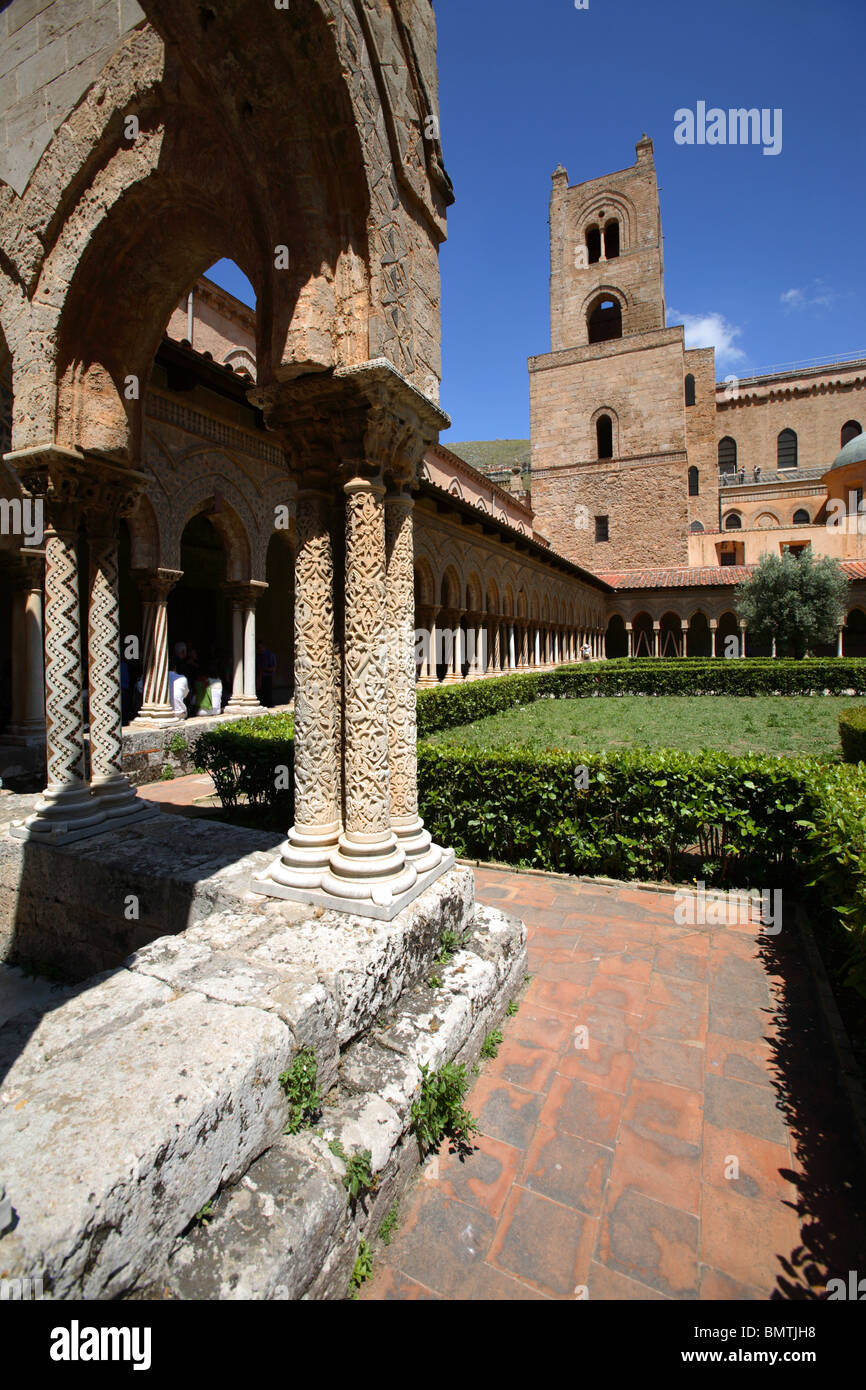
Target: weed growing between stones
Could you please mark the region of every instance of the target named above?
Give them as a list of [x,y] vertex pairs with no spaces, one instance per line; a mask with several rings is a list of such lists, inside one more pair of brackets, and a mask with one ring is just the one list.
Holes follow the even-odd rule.
[[165,764],[162,770],[161,776],[161,780],[167,781],[170,780],[174,780],[175,775],[173,769],[170,764]]
[[509,1003],[506,1010],[506,1016],[511,1017],[515,1016],[519,1010],[519,1001],[512,999]]
[[361,1196],[375,1191],[378,1185],[378,1175],[372,1174],[372,1155],[370,1150],[359,1150],[350,1155],[346,1153],[339,1139],[334,1139],[329,1144],[329,1150],[345,1164],[345,1170],[342,1181],[347,1191],[347,1201],[353,1208]]
[[429,983],[430,988],[435,989],[441,988],[442,984],[442,977],[435,975],[430,978]]
[[434,961],[437,966],[447,964],[464,945],[467,933],[460,934],[446,928],[440,935],[440,950]]
[[494,1059],[497,1055],[500,1047],[503,1041],[503,1035],[501,1030],[497,1029],[490,1032],[485,1038],[480,1051],[481,1058],[488,1060]]
[[314,1049],[302,1048],[297,1052],[290,1069],[279,1076],[279,1083],[288,1101],[288,1117],[283,1133],[295,1135],[312,1124],[320,1117],[322,1097],[317,1087],[317,1065]]
[[350,1299],[357,1299],[359,1291],[363,1284],[371,1278],[373,1269],[373,1260],[371,1248],[363,1238],[360,1243],[358,1254],[350,1280],[348,1295]]
[[464,1064],[447,1063],[438,1071],[432,1073],[427,1065],[421,1067],[422,1082],[420,1094],[413,1103],[411,1114],[411,1130],[418,1142],[423,1155],[438,1147],[442,1139],[448,1137],[452,1152],[460,1153],[461,1159],[473,1151],[472,1136],[478,1132],[477,1123],[464,1107],[463,1102],[469,1085]]
[[189,746],[185,738],[180,734],[175,734],[170,741],[168,748],[171,753],[177,755],[183,754],[189,751]]
[[213,1198],[203,1205],[193,1218],[193,1225],[205,1228],[209,1225],[213,1217]]
[[378,1234],[384,1245],[389,1246],[398,1221],[398,1201],[395,1201],[389,1210],[380,1227]]

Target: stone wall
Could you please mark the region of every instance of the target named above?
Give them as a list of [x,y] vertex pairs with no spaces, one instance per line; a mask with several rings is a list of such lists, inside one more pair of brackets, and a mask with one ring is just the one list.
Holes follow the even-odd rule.
[[740,381],[735,398],[729,395],[729,388],[720,387],[717,394],[716,439],[732,436],[738,445],[738,466],[745,468],[748,478],[756,464],[766,473],[777,469],[777,437],[782,430],[791,429],[797,433],[799,446],[798,467],[803,468],[829,468],[840,450],[842,425],[853,419],[866,429],[866,364],[861,362],[805,371],[781,378],[760,378]]

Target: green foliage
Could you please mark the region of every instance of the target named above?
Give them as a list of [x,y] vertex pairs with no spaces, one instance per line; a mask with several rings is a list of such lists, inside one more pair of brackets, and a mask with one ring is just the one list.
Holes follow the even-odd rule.
[[209,1225],[213,1215],[213,1198],[203,1205],[193,1218],[193,1224],[200,1227],[205,1228]]
[[374,1175],[372,1168],[372,1155],[370,1150],[360,1150],[348,1155],[338,1138],[329,1142],[329,1150],[345,1164],[345,1170],[342,1181],[347,1193],[347,1201],[353,1206],[363,1194],[375,1191],[378,1186],[378,1175]]
[[349,1299],[357,1300],[360,1287],[371,1278],[373,1270],[373,1260],[372,1249],[363,1238],[360,1243],[359,1250],[350,1280],[349,1289]]
[[168,745],[168,751],[176,755],[180,755],[189,752],[189,746],[185,738],[180,733],[176,733],[171,739]]
[[388,1212],[379,1229],[378,1234],[384,1245],[389,1246],[398,1221],[398,1202],[395,1200]]
[[[791,823],[808,810],[810,781],[818,775],[819,763],[752,756],[736,758],[722,753],[620,752],[608,756],[422,746],[418,751],[420,811],[437,842],[453,845],[459,856],[577,875],[670,880],[681,876],[681,857],[694,847],[706,862],[706,881],[729,886],[766,882],[796,861],[796,842],[790,838]],[[589,788],[578,790],[575,774],[579,765],[589,768]]]
[[249,805],[279,808],[287,823],[291,822],[294,812],[293,790],[294,728],[292,715],[281,714],[231,722],[209,730],[199,736],[192,750],[195,765],[211,775],[223,807],[234,808],[243,800]]
[[810,854],[812,898],[811,911],[826,927],[844,933],[848,963],[848,983],[866,996],[866,770],[860,765],[839,767],[826,770],[817,786],[812,813],[797,828],[805,835]]
[[838,561],[827,555],[816,560],[808,549],[800,554],[764,555],[748,579],[737,587],[735,601],[738,616],[746,623],[751,634],[760,640],[776,640],[778,653],[789,653],[799,659],[813,646],[835,642],[840,624],[844,621],[850,585]]
[[503,1035],[501,1030],[497,1029],[491,1031],[485,1038],[480,1051],[481,1058],[488,1060],[494,1059],[497,1055],[500,1047],[503,1041]]
[[411,1131],[416,1137],[423,1154],[437,1147],[445,1137],[449,1139],[452,1150],[462,1154],[471,1151],[471,1138],[477,1131],[477,1123],[464,1107],[463,1103],[469,1084],[464,1064],[447,1063],[438,1072],[431,1072],[428,1066],[421,1066],[422,1081],[420,1094],[413,1103],[411,1114]]
[[429,983],[430,988],[435,989],[441,988],[442,984],[442,977],[435,975],[430,978]]
[[447,964],[464,945],[466,933],[459,934],[449,929],[444,929],[440,935],[439,952],[435,958],[434,964],[441,965]]
[[279,1081],[288,1102],[288,1114],[284,1134],[296,1134],[313,1123],[320,1115],[322,1098],[317,1086],[317,1065],[315,1051],[310,1048],[301,1048],[295,1056],[290,1069],[279,1076]]
[[506,1010],[506,1016],[511,1017],[515,1016],[519,1010],[519,1001],[512,999],[509,1003]]
[[161,778],[164,781],[173,780],[175,776],[174,770],[170,764],[165,764],[162,769]]
[[839,717],[839,729],[843,756],[846,763],[866,762],[866,707],[858,707],[842,711]]

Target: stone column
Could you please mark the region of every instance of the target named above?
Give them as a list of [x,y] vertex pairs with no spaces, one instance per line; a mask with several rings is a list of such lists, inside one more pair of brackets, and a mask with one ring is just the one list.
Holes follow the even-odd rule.
[[688,621],[681,619],[681,639],[680,658],[686,658],[687,654]]
[[513,671],[516,666],[516,631],[514,623],[508,623],[508,660],[509,670]]
[[540,628],[536,627],[534,634],[534,663],[537,668],[541,665],[541,645]]
[[323,890],[339,898],[365,900],[385,908],[414,885],[418,872],[408,861],[391,826],[388,711],[388,669],[385,616],[386,602],[386,573],[384,504],[385,488],[380,475],[372,477],[358,475],[346,482],[346,579],[345,583],[344,710],[345,828],[322,881]]
[[710,620],[711,648],[711,658],[718,658],[718,624],[717,620]]
[[837,651],[837,657],[842,658],[844,654],[844,640],[845,624],[841,624],[838,630]]
[[396,487],[388,492],[385,503],[387,687],[388,756],[390,776],[390,827],[409,864],[420,875],[436,867],[442,860],[442,850],[435,846],[418,813],[416,692],[414,674],[414,576],[413,499],[407,487]]
[[[746,654],[747,624],[742,621],[739,625],[740,649],[740,658],[745,660]],[[841,655],[841,650],[839,654]]]
[[119,613],[117,530],[120,514],[115,508],[93,513],[89,527],[90,561],[90,584],[88,618],[88,656],[91,795],[106,818],[106,828],[114,828],[159,814],[158,807],[152,802],[139,798],[122,771],[122,706],[120,672],[121,644]]
[[224,709],[225,714],[241,716],[245,713],[244,704],[244,658],[245,654],[244,631],[244,611],[242,599],[234,593],[232,586],[227,586],[231,605],[232,625],[232,688],[230,698]]
[[628,644],[628,658],[634,658],[634,633],[632,624],[626,623],[626,629]]
[[297,502],[297,553],[295,571],[295,674],[294,757],[295,818],[278,860],[265,877],[275,884],[290,889],[319,889],[342,828],[340,771],[338,753],[339,714],[336,693],[334,606],[334,556],[330,522],[331,499],[322,479],[314,479],[319,485],[300,490]]
[[181,718],[174,711],[170,700],[167,602],[169,593],[182,576],[182,571],[158,569],[154,571],[139,571],[135,573],[142,600],[143,637],[142,646],[143,672],[143,695],[141,707],[130,728],[147,727],[181,722]]
[[653,624],[653,654],[654,658],[658,658],[660,655],[660,624],[655,622]]
[[7,737],[15,741],[37,744],[44,742],[46,730],[45,709],[43,606],[43,581],[44,553],[23,548],[19,553],[22,563],[13,580],[12,636],[13,672],[12,707]]
[[430,608],[429,643],[426,676],[427,683],[434,685],[438,682],[438,648],[440,640],[438,622],[438,616],[441,609],[437,606]]

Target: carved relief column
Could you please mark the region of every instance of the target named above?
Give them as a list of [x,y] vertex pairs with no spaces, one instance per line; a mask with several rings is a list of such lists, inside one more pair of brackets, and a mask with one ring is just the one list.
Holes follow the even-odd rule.
[[130,727],[135,728],[180,722],[170,700],[167,603],[169,593],[182,576],[182,571],[159,569],[152,571],[137,571],[136,576],[142,601],[143,639],[143,674],[142,705],[135,720]]
[[118,528],[120,517],[130,511],[135,499],[133,476],[104,480],[102,488],[101,505],[91,512],[88,529],[90,548],[90,583],[88,617],[88,652],[91,794],[106,817],[107,829],[159,814],[158,806],[139,798],[122,771],[122,714],[120,668],[121,652],[118,581]]
[[369,477],[360,473],[346,482],[346,577],[345,584],[344,707],[345,827],[321,885],[328,892],[347,899],[369,899],[383,908],[412,887],[418,877],[391,828],[388,710],[388,652],[385,620],[386,576],[384,504],[385,487],[380,474]]
[[436,867],[442,860],[442,850],[435,846],[418,813],[416,692],[414,674],[414,581],[413,500],[406,484],[396,486],[386,495],[385,510],[386,588],[388,674],[388,724],[390,780],[390,825],[411,866],[420,874]]
[[319,889],[342,828],[340,797],[339,722],[336,694],[334,604],[334,555],[331,528],[331,496],[322,476],[306,480],[297,498],[297,552],[295,572],[295,673],[294,762],[295,818],[278,861],[269,869],[266,879],[288,888]]

